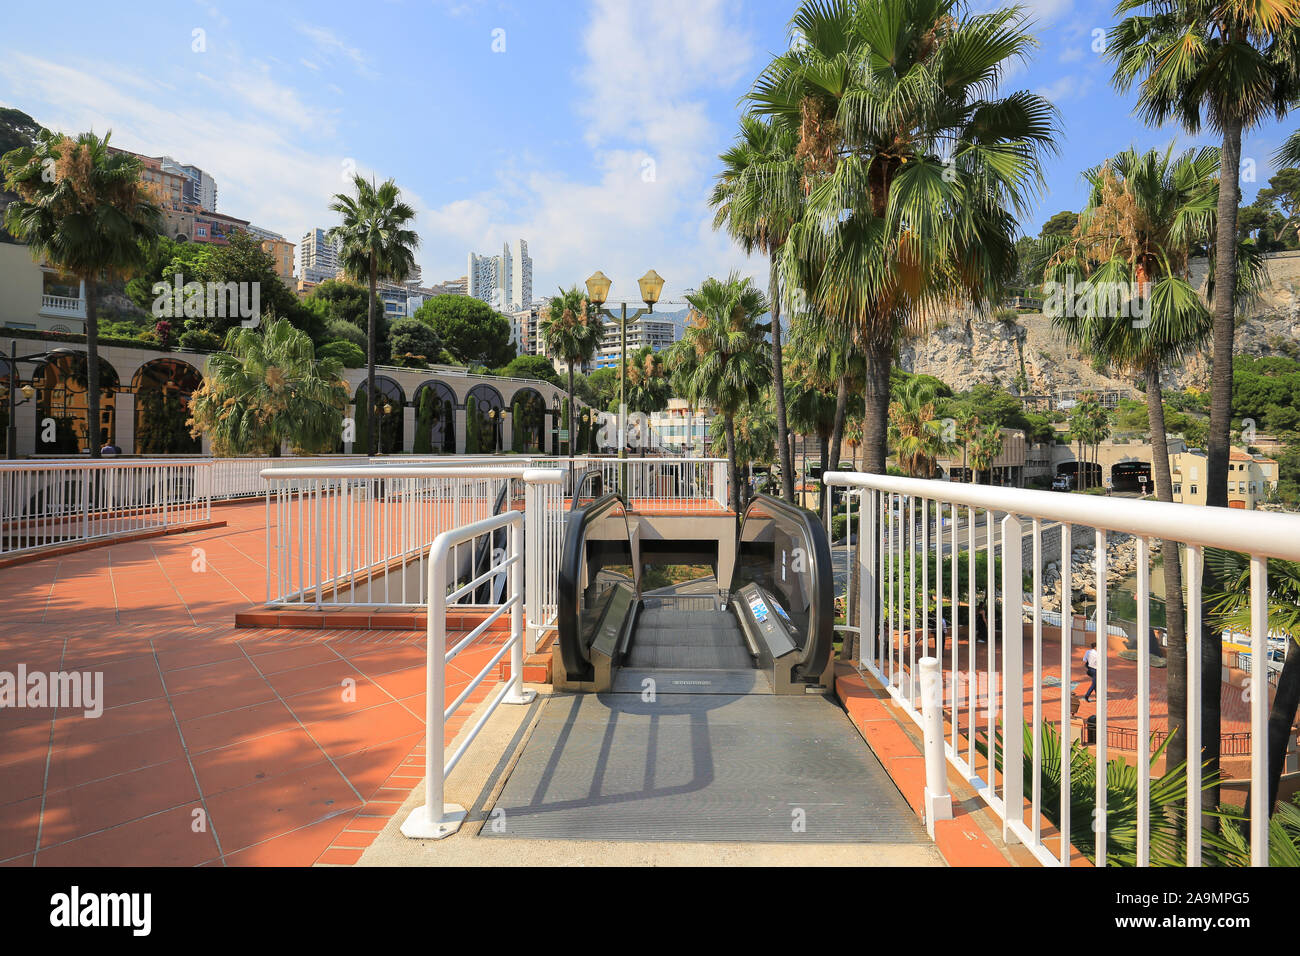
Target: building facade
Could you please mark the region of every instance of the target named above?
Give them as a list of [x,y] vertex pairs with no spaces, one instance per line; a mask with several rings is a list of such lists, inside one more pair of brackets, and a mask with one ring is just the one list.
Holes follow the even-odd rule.
[[526,241],[519,239],[512,244],[504,244],[501,256],[478,255],[472,252],[468,254],[466,283],[467,294],[486,302],[499,312],[519,311],[528,308],[532,301],[532,262]]
[[[648,345],[655,352],[664,350],[683,337],[685,320],[680,316],[651,314],[627,322],[627,349],[629,354]],[[621,360],[622,338],[620,320],[607,318],[604,323],[601,345],[592,364],[593,368],[619,367]]]
[[328,238],[327,230],[318,228],[305,234],[299,245],[299,279],[310,286],[326,280],[335,278],[339,268],[337,245]]

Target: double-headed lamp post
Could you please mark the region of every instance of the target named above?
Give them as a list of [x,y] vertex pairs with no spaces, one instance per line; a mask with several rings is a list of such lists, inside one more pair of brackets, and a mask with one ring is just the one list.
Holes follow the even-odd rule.
[[[621,305],[621,366],[618,438],[620,459],[626,459],[626,431],[627,327],[628,317],[626,300]],[[638,282],[642,300],[647,308],[637,310],[631,318],[635,321],[644,315],[653,313],[653,306],[659,301],[665,281],[655,270],[650,269]],[[595,306],[597,314],[613,319],[613,315],[602,307],[608,300],[612,281],[602,273],[598,271],[586,280],[589,301]]]

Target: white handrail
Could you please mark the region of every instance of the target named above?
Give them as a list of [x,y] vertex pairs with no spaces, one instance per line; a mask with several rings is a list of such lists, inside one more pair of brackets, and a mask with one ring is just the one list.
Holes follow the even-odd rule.
[[[923,724],[917,693],[918,660],[934,652],[950,683],[944,703],[952,736],[943,744],[949,761],[1002,819],[1006,840],[1022,842],[1044,865],[1071,865],[1069,759],[1061,759],[1060,808],[1044,806],[1042,734],[1057,722],[1066,755],[1078,728],[1069,699],[1075,659],[1071,578],[1076,544],[1092,549],[1091,574],[1097,597],[1096,620],[1105,621],[1111,562],[1109,533],[1133,535],[1137,578],[1136,733],[1141,738],[1151,732],[1150,613],[1149,574],[1152,538],[1182,545],[1187,608],[1187,684],[1186,863],[1202,864],[1200,632],[1212,622],[1203,619],[1201,575],[1206,547],[1249,555],[1250,646],[1254,659],[1263,659],[1268,637],[1267,558],[1300,561],[1300,516],[830,471],[825,484],[843,486],[859,503],[856,550],[859,590],[847,603],[859,607],[858,626],[839,629],[861,635],[861,664],[916,723]],[[1252,866],[1266,866],[1269,858],[1267,737],[1268,693],[1254,693],[1249,700],[1251,797],[1249,841]],[[1105,866],[1109,852],[1107,758],[1108,672],[1121,665],[1099,644],[1095,725],[1096,815],[1091,851],[1097,864]],[[1149,798],[1150,768],[1139,759],[1134,860],[1149,865],[1156,814]],[[1048,563],[1057,564],[1065,584],[1059,613],[1045,611],[1043,572]],[[1042,693],[1047,686],[1060,687],[1060,719],[1048,716]],[[1041,834],[1046,814],[1055,814],[1059,845],[1050,848]],[[1043,626],[1058,626],[1059,657],[1048,658]],[[983,550],[987,559],[987,579],[977,575],[976,555]],[[1060,678],[1049,686],[1043,669],[1059,662]],[[1059,540],[1044,544],[1046,524]]]
[[[413,809],[401,826],[401,833],[410,838],[441,839],[457,832],[467,813],[463,806],[445,803],[445,781],[500,703],[525,704],[532,701],[536,692],[523,689],[522,566],[524,560],[521,539],[524,515],[512,510],[436,536],[430,549],[428,575],[426,733],[425,803]],[[508,594],[498,610],[448,651],[446,625],[448,560],[453,547],[509,527],[509,544],[506,559],[491,566],[488,573],[509,568]],[[487,629],[506,607],[510,609],[511,633],[509,640],[471,681],[450,708],[445,707],[446,664]],[[511,676],[489,702],[476,722],[465,731],[463,741],[450,757],[445,756],[445,721],[495,668],[508,650],[511,656]]]

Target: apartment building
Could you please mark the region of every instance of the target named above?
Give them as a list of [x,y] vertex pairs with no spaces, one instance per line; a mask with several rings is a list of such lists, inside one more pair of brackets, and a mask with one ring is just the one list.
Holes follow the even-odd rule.
[[338,251],[337,244],[328,239],[328,230],[317,228],[303,235],[299,245],[299,264],[300,292],[305,284],[308,288],[328,279],[335,278],[339,270]]
[[[627,349],[629,353],[649,345],[655,352],[665,349],[683,337],[685,314],[663,314],[651,313],[627,322]],[[604,325],[601,345],[592,364],[594,368],[617,367],[621,361],[622,338],[620,320],[606,318]]]
[[294,278],[294,255],[295,245],[279,234],[251,224],[247,229],[248,233],[261,241],[262,248],[273,258],[276,275],[288,285],[292,285]]
[[488,303],[502,313],[523,310],[532,303],[532,276],[533,266],[526,241],[519,239],[513,243],[504,244],[501,256],[478,255],[472,252],[468,253],[467,272],[467,294]]
[[[1253,510],[1275,491],[1278,483],[1278,464],[1276,460],[1238,448],[1231,448],[1228,469],[1228,502],[1230,508]],[[1170,455],[1174,502],[1205,505],[1207,497],[1208,456],[1198,448]]]

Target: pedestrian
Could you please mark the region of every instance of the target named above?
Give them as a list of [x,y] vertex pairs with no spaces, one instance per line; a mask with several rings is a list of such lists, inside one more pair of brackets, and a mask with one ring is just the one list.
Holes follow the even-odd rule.
[[1085,670],[1092,683],[1083,696],[1083,700],[1091,702],[1092,696],[1096,691],[1096,684],[1098,661],[1099,659],[1095,640],[1084,654],[1083,661]]
[[988,635],[988,623],[987,608],[985,600],[981,598],[977,606],[976,619],[976,627],[977,643],[983,643],[987,641]]

